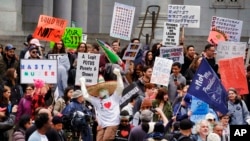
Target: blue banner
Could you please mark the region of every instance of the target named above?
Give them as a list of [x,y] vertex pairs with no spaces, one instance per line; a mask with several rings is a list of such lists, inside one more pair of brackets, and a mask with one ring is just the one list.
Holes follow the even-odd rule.
[[205,58],[203,58],[199,67],[195,74],[194,78],[193,78],[190,86],[188,90],[188,93],[194,96],[207,103],[212,108],[216,111],[218,111],[222,113],[222,114],[226,114],[228,112],[227,103],[227,93],[225,89],[221,83],[217,75],[210,66],[208,62],[207,62]]

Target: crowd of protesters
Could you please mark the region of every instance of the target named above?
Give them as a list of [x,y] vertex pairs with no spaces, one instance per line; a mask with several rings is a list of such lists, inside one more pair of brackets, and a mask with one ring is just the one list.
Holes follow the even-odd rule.
[[[125,72],[121,67],[110,64],[106,55],[101,52],[98,44],[92,44],[80,43],[75,51],[67,50],[62,40],[56,43],[52,49],[46,52],[44,46],[40,44],[39,40],[29,35],[24,47],[18,55],[15,48],[12,44],[0,45],[0,79],[1,83],[0,94],[0,141],[69,141],[73,140],[94,141],[145,141],[143,140],[154,141],[164,140],[173,141],[230,141],[230,130],[229,125],[243,125],[250,124],[250,115],[248,110],[250,107],[250,100],[248,95],[243,97],[238,95],[236,89],[232,88],[228,89],[228,114],[222,114],[216,111],[207,114],[205,118],[199,122],[195,123],[190,120],[192,113],[190,106],[192,98],[187,92],[189,86],[202,59],[206,59],[215,72],[219,75],[219,69],[215,59],[216,51],[216,46],[209,44],[205,45],[203,53],[198,53],[193,45],[184,46],[184,65],[177,62],[173,63],[170,74],[168,87],[158,85],[150,83],[155,58],[160,54],[161,43],[156,43],[151,47],[140,48],[137,56],[134,61],[122,60],[129,65]],[[20,63],[21,59],[32,59],[37,62],[40,59],[48,59],[49,54],[67,54],[67,58],[63,58],[58,61],[58,71],[57,84],[44,84],[41,82],[34,82],[34,84],[20,84]],[[75,86],[75,79],[78,53],[89,53],[100,54],[99,74],[105,81],[112,80],[117,81],[116,89],[111,92],[104,87],[94,95],[86,89],[84,76],[80,80],[81,86]],[[143,93],[132,96],[127,104],[123,107],[119,106],[122,90],[131,84],[136,84]],[[122,58],[126,48],[121,49],[119,40],[115,40],[111,43],[105,42]],[[250,85],[250,65],[246,70],[246,76],[249,87]],[[134,38],[130,43],[140,43],[140,39]],[[54,94],[57,89],[59,95],[56,98]],[[111,101],[113,105],[107,105]],[[71,119],[73,114],[75,120]]]

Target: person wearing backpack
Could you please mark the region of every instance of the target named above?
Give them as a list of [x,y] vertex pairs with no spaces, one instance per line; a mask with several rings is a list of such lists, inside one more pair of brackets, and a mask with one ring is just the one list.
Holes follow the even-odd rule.
[[192,129],[194,125],[194,123],[189,119],[187,118],[182,120],[181,119],[179,127],[180,132],[174,135],[174,139],[173,137],[172,140],[169,141],[197,141],[196,136],[192,134]]

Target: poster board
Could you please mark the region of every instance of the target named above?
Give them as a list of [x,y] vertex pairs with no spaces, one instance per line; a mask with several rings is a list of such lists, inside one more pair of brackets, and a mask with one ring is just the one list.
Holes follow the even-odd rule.
[[48,54],[48,59],[51,59],[49,60],[53,59],[57,60],[64,56],[67,56],[68,58],[68,54],[64,53],[66,54]]
[[246,76],[243,57],[233,57],[235,58],[220,59],[218,64],[220,69],[219,70],[221,78],[222,83],[226,90],[227,90],[231,87],[235,88],[240,95],[246,94],[250,93],[248,92],[248,88]]
[[247,44],[246,42],[232,42],[227,41],[223,42],[219,42],[218,47],[217,45],[217,49],[216,60],[217,62],[222,59],[233,58],[233,57],[242,56],[244,60],[245,58],[245,51]]
[[243,24],[243,21],[239,20],[226,18],[222,17],[213,16],[211,22],[211,29],[214,28],[223,32],[227,35],[228,39],[228,41],[239,42],[240,42],[241,33]]
[[184,54],[183,47],[181,46],[169,46],[165,47],[161,47],[160,50],[160,57],[165,58],[172,60],[174,61],[172,62],[178,62],[182,64],[184,64]]
[[173,5],[169,4],[168,7],[168,17],[167,21],[173,23],[180,23],[181,28],[182,27],[193,28],[199,28],[200,26],[200,6],[184,5]]
[[174,46],[179,45],[180,31],[180,24],[178,23],[172,23],[164,22],[163,38],[163,45],[168,46],[172,45]]
[[38,24],[33,34],[33,37],[39,39],[47,41],[52,41],[57,42],[61,40],[64,32],[67,25],[67,20],[59,18],[57,18],[45,15],[40,15],[39,17]]
[[62,38],[62,39],[64,42],[65,47],[75,49],[77,48],[80,42],[82,42],[82,32],[83,32],[82,28],[76,27],[66,27],[64,34]]
[[76,74],[75,85],[80,85],[79,78],[82,78],[80,77],[84,76],[86,80],[86,85],[92,85],[97,84],[99,69],[100,54],[82,53],[78,53]]
[[113,37],[126,40],[130,40],[131,35],[132,31],[134,18],[135,12],[135,7],[115,2],[114,6],[112,19],[110,31],[110,36]]
[[142,46],[142,44],[129,43],[129,44],[126,50],[122,59],[125,60],[135,60],[135,58],[137,55],[139,51],[139,50]]
[[57,65],[57,60],[35,59],[21,59],[20,63],[20,72],[21,84],[32,84],[35,82],[32,80],[37,79],[41,79],[45,81],[45,83],[52,84],[56,84],[57,82]]
[[173,62],[173,60],[163,58],[159,57],[156,57],[151,78],[150,83],[159,84],[159,85],[168,86],[169,82],[169,79],[170,75]]

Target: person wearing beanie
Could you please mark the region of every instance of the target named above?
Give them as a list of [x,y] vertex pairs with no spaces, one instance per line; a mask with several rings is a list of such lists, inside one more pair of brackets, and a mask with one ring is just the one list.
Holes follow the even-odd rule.
[[66,106],[62,112],[62,114],[66,116],[71,117],[72,120],[74,118],[74,114],[81,113],[81,115],[85,115],[84,116],[82,120],[86,121],[86,123],[84,126],[82,126],[79,128],[74,125],[72,125],[72,129],[71,129],[73,136],[73,140],[79,140],[81,135],[81,138],[85,141],[91,140],[91,136],[90,129],[88,122],[85,117],[88,116],[92,116],[92,114],[90,110],[85,106],[85,100],[84,98],[81,90],[75,90],[73,93],[72,97],[72,101]]
[[129,115],[128,111],[124,110],[120,112],[120,123],[116,132],[115,139],[115,141],[127,141],[129,136],[129,134],[131,130],[134,126],[133,125],[129,123],[131,119],[130,115]]
[[63,129],[63,122],[62,117],[58,116],[54,116],[52,120],[53,126],[53,128],[57,131],[58,135],[60,138],[60,140],[58,141],[66,141],[66,137],[64,132]]

